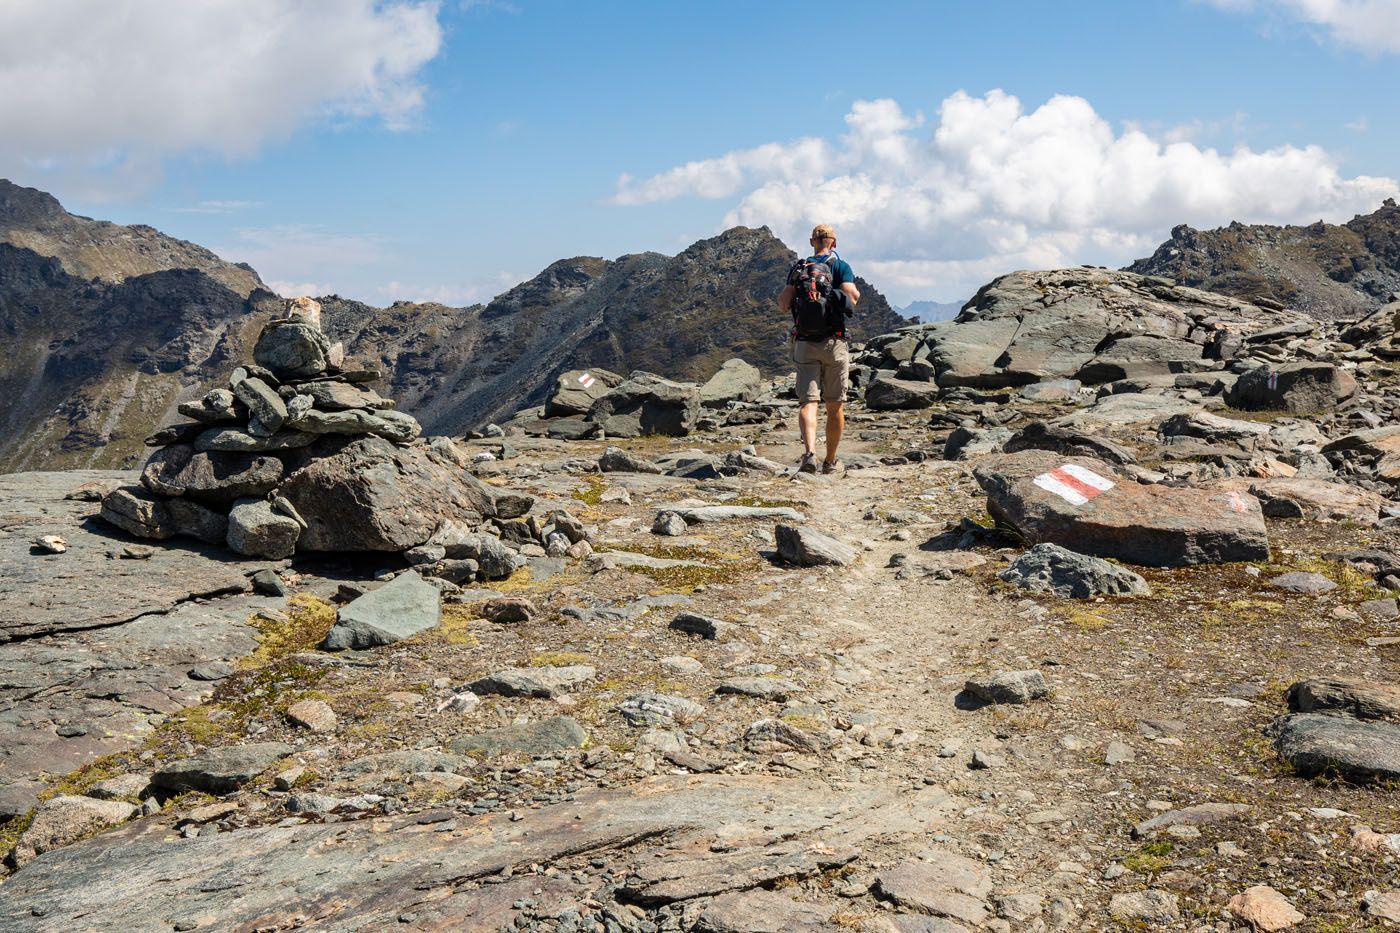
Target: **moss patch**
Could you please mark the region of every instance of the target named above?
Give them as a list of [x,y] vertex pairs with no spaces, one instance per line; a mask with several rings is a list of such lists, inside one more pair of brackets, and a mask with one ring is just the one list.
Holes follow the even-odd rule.
[[556,650],[538,653],[530,658],[527,666],[534,667],[557,667],[586,664],[589,659],[587,655],[577,652]]
[[296,594],[289,601],[285,622],[254,614],[248,622],[258,631],[258,648],[239,663],[240,668],[247,669],[259,668],[297,652],[314,649],[322,642],[336,621],[336,610],[328,601],[311,594]]

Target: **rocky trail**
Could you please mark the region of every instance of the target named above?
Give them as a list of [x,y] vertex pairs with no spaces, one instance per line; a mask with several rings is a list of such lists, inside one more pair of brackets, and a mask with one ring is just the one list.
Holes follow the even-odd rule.
[[[1258,342],[1280,377],[1203,359],[1177,374],[1190,340],[1167,336],[1166,359],[1141,363],[1084,332],[1051,372],[1039,337],[988,319],[877,338],[862,355],[864,399],[852,402],[843,476],[798,475],[793,402],[735,364],[702,389],[653,377],[564,374],[548,406],[465,440],[312,443],[262,495],[288,498],[227,541],[246,555],[179,537],[176,485],[218,493],[222,459],[196,474],[169,443],[134,487],[135,473],[14,474],[1,479],[0,771],[10,875],[0,883],[0,929],[720,931],[1367,930],[1400,921],[1399,725],[1400,543],[1389,483],[1394,389],[1381,364],[1342,370],[1292,322]],[[358,505],[336,522],[307,480],[348,462],[379,496],[369,529],[401,536],[379,553],[291,550],[285,539],[352,541]],[[468,501],[479,509],[472,532],[417,520]],[[1090,331],[1081,293],[1057,326]],[[1122,301],[1135,280],[1109,273],[1110,305]],[[1117,368],[1097,392],[1072,379]],[[118,503],[122,531],[95,520]],[[1271,408],[1248,410],[1252,379]],[[1249,344],[1227,328],[1215,343]]]

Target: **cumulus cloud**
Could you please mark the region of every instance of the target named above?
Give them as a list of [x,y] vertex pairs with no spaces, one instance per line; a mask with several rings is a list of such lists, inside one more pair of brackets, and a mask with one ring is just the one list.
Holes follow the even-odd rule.
[[1285,16],[1319,28],[1333,41],[1372,53],[1400,53],[1400,3],[1395,0],[1205,0],[1210,4],[1232,12],[1259,11]]
[[629,206],[692,196],[730,202],[724,224],[768,225],[789,244],[803,244],[813,223],[832,222],[857,265],[898,301],[916,297],[963,298],[994,275],[1015,269],[1092,263],[1118,265],[1148,253],[1177,222],[1209,227],[1233,221],[1280,223],[1337,220],[1370,210],[1400,189],[1394,178],[1343,177],[1333,156],[1318,146],[1285,146],[1262,151],[1241,147],[1227,154],[1172,135],[1157,137],[1133,125],[1117,132],[1083,97],[1057,96],[1030,111],[1015,97],[998,90],[978,98],[960,91],[942,101],[935,120],[925,121],[890,100],[856,102],[846,120],[847,132],[834,142],[812,139],[770,144],[680,166],[641,180],[622,175],[614,200]]
[[296,3],[273,0],[124,0],[118,4],[101,0],[8,0],[0,6],[0,174],[28,175],[76,172],[149,177],[163,156],[194,151],[241,158],[313,122],[374,119],[393,129],[408,126],[423,104],[425,90],[418,73],[439,51],[442,41],[438,0],[308,0]]

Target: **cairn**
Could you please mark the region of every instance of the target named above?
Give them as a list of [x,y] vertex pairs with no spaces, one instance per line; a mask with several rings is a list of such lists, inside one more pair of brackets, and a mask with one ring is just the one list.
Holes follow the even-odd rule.
[[585,527],[565,511],[532,516],[533,498],[485,485],[468,472],[469,460],[448,437],[421,438],[421,424],[368,386],[381,377],[377,370],[346,368],[342,346],[330,343],[320,327],[320,305],[307,297],[287,301],[284,315],[265,325],[253,350],[253,363],[235,368],[226,385],[178,408],[190,421],[164,428],[146,440],[155,449],[144,466],[139,485],[118,488],[103,498],[100,518],[138,538],[162,540],[181,535],[225,546],[239,554],[275,560],[306,552],[400,552],[424,573],[455,582],[504,578],[526,563],[528,553],[583,557],[592,551]]

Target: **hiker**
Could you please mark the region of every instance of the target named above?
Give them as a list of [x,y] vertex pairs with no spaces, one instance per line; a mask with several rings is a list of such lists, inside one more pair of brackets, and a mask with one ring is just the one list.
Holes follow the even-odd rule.
[[845,321],[860,298],[851,268],[836,252],[836,233],[830,224],[819,224],[813,229],[810,240],[813,254],[793,265],[779,299],[779,308],[793,316],[793,354],[797,375],[796,389],[799,402],[799,428],[805,451],[798,468],[802,472],[817,473],[816,452],[817,407],[820,401],[827,405],[825,457],[821,465],[821,473],[838,473],[844,468],[837,454],[844,427],[844,403],[849,371],[849,355]]

